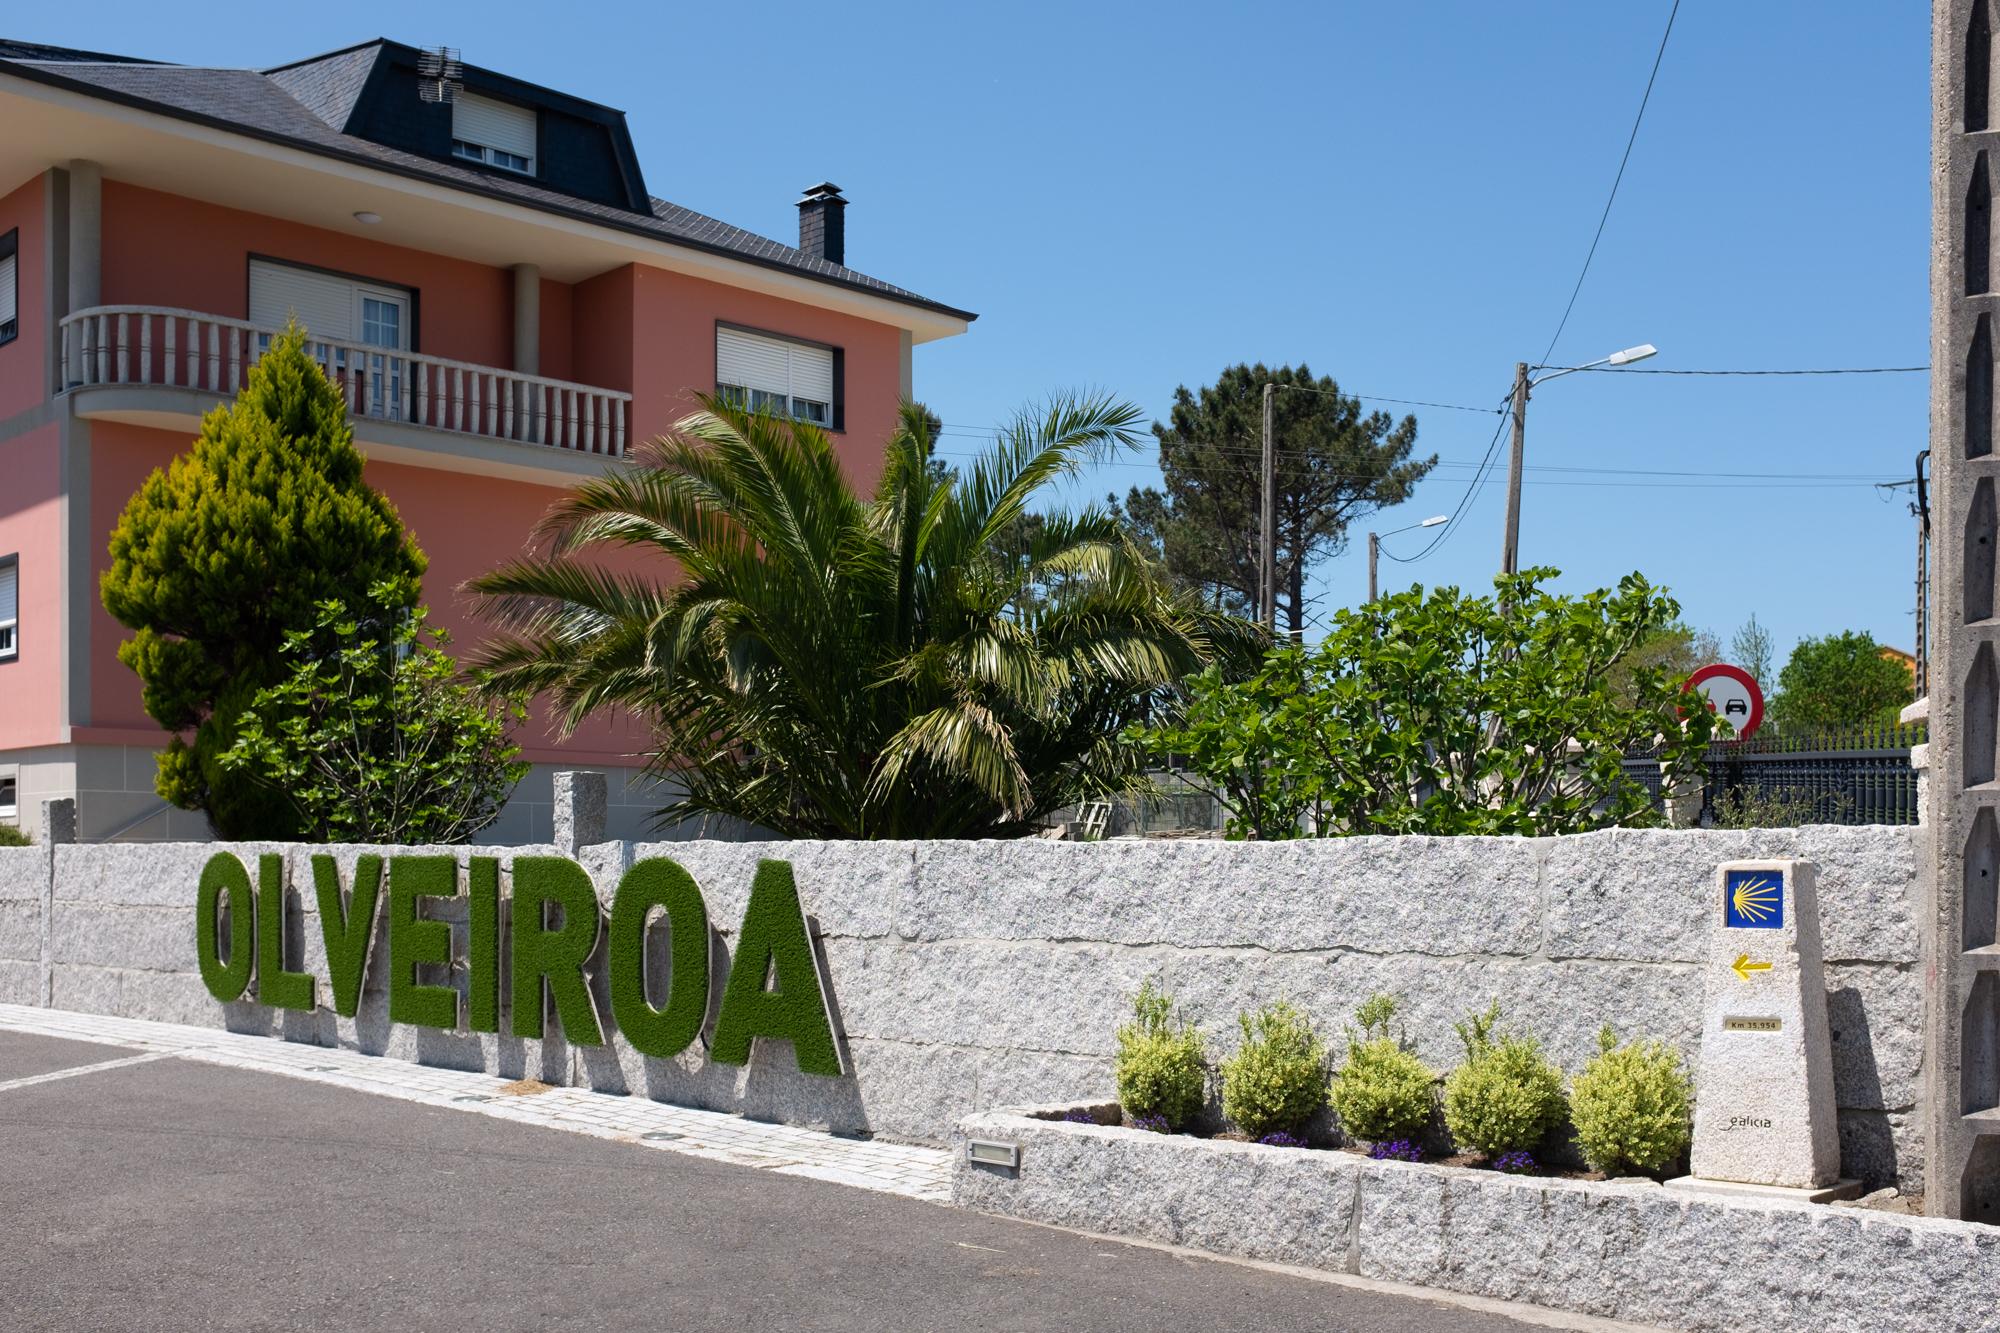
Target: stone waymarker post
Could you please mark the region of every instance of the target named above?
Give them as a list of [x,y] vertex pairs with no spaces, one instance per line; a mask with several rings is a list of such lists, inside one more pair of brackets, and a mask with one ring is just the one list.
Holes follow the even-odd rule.
[[1726,862],[1717,869],[1715,913],[1705,973],[1704,1018],[1697,1083],[1692,1175],[1671,1183],[1678,1188],[1729,1190],[1742,1185],[1805,1191],[1813,1198],[1836,1197],[1854,1187],[1838,1178],[1840,1153],[1813,864],[1801,860]]

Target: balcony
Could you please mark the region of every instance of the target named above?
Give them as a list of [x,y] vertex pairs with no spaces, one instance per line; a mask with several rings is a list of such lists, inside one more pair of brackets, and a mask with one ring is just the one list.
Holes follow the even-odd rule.
[[[557,484],[575,476],[597,474],[626,455],[630,393],[357,343],[309,338],[306,350],[346,398],[358,445],[370,457],[461,471],[488,472]],[[77,415],[157,426],[193,425],[217,398],[233,397],[278,329],[191,311],[134,305],[108,305],[75,312],[61,323],[60,375]]]

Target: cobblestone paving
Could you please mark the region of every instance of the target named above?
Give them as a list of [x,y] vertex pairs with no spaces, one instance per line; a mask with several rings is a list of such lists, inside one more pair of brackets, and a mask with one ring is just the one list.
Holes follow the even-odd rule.
[[[351,1051],[195,1027],[0,1004],[0,1029],[94,1042],[172,1057],[296,1078],[419,1103],[635,1144],[640,1146],[935,1202],[949,1198],[949,1173],[944,1150],[845,1138],[793,1127],[751,1121],[729,1114],[678,1107],[642,1098],[561,1086],[522,1093],[515,1081],[484,1074],[435,1068]],[[93,1065],[22,1081],[87,1074]]]

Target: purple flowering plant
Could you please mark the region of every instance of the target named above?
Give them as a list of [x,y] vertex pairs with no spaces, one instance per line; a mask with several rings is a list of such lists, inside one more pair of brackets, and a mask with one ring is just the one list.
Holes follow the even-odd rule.
[[1517,1150],[1504,1153],[1493,1160],[1493,1168],[1498,1171],[1510,1174],[1539,1174],[1540,1168],[1534,1157],[1527,1151]]
[[1261,1144],[1270,1146],[1292,1148],[1303,1148],[1307,1146],[1304,1140],[1280,1129],[1263,1136],[1257,1141]]
[[1132,1116],[1126,1122],[1128,1127],[1144,1131],[1161,1134],[1167,1134],[1171,1132],[1169,1124],[1165,1116],[1157,1114]]
[[1374,1143],[1369,1156],[1376,1160],[1396,1160],[1410,1162],[1421,1161],[1422,1153],[1420,1147],[1409,1139],[1398,1139],[1390,1141]]

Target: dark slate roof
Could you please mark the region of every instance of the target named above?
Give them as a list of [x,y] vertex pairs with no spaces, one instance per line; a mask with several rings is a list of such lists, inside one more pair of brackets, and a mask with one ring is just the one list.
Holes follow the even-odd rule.
[[0,41],[0,68],[110,100],[335,157],[671,243],[733,257],[963,319],[976,316],[851,269],[808,256],[795,248],[657,198],[650,198],[650,216],[550,190],[538,184],[419,155],[341,132],[383,43],[374,42],[268,71],[166,65],[72,50]]
[[0,60],[17,60],[57,62],[86,61],[104,63],[155,63],[136,58],[85,51],[0,38]]
[[336,131],[344,129],[378,56],[380,43],[370,43],[356,48],[266,71],[265,75]]

